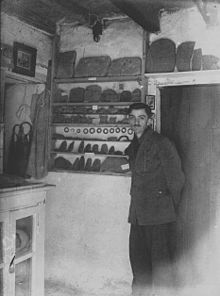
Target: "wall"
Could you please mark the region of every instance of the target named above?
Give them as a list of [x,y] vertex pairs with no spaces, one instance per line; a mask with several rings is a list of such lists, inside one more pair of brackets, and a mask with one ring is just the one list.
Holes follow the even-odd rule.
[[215,55],[220,58],[220,51],[219,53],[220,41],[219,33],[220,25],[220,7],[217,3],[208,4],[210,14],[213,13],[211,16],[211,21],[215,16],[216,21],[207,25],[198,10],[196,6],[189,9],[184,9],[172,14],[164,12],[161,17],[161,31],[157,34],[151,34],[150,41],[153,41],[159,38],[169,38],[175,42],[177,47],[181,42],[188,41],[195,41],[195,48],[202,48],[202,53]]
[[[48,60],[51,59],[52,43],[52,37],[47,34],[24,23],[15,18],[3,13],[1,15],[1,42],[11,47],[12,49],[14,40],[32,47],[37,48],[36,71],[35,78],[41,81],[46,81],[47,70],[48,64]],[[41,93],[44,89],[45,86],[43,82],[38,84],[29,82],[30,83],[12,84],[11,83],[5,85],[5,125],[5,140],[4,138],[5,146],[5,160],[8,156],[7,154],[11,137],[12,129],[14,124],[23,122],[24,121],[30,121],[30,111],[32,95],[36,93]],[[7,70],[11,71],[11,66],[12,64],[9,60]]]
[[6,44],[12,46],[15,41],[33,47],[37,49],[36,70],[35,77],[41,79],[45,81],[45,79],[47,72],[48,60],[51,59],[52,41],[52,37],[46,33],[37,29],[18,20],[17,18],[9,16],[5,13],[1,13],[1,43]]
[[142,57],[142,41],[143,31],[141,27],[132,21],[128,19],[123,19],[120,21],[109,21],[104,29],[99,42],[94,42],[93,37],[92,31],[90,28],[82,26],[74,27],[68,26],[62,26],[60,30],[60,51],[77,50],[77,57],[76,64],[80,58],[84,56],[92,56],[109,55],[112,59],[120,57],[131,56],[137,56]]
[[13,126],[16,124],[19,124],[25,121],[31,122],[30,115],[31,109],[32,95],[41,93],[44,89],[46,85],[40,84],[39,85],[33,84],[27,84],[24,83],[20,84],[11,84],[5,86],[5,107],[4,105],[5,113],[5,121],[4,128],[5,132],[4,139],[4,157],[5,159],[4,164],[6,168],[7,162],[9,149],[12,133]]
[[[130,178],[121,176],[111,176],[91,175],[64,173],[50,173],[46,179],[48,183],[56,184],[56,188],[49,191],[46,204],[46,252],[45,257],[46,275],[46,285],[49,295],[73,295],[72,293],[78,291],[87,295],[125,295],[129,295],[130,289],[131,273],[128,258],[128,234],[129,226],[127,220],[129,201],[129,194]],[[69,294],[65,291],[69,290]]]

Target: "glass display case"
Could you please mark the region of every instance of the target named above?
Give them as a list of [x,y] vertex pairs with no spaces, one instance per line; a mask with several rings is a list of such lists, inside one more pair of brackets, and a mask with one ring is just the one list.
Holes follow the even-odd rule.
[[0,180],[1,184],[0,189],[0,296],[44,296],[44,216],[46,192],[52,186],[41,183],[32,183],[18,179],[11,181],[10,178],[2,178],[0,174]]

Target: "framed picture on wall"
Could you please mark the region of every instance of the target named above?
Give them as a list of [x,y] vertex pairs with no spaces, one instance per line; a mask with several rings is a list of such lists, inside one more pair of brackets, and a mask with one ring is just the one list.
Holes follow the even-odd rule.
[[153,95],[146,95],[145,98],[145,103],[152,109],[150,110],[155,110],[155,96]]
[[150,118],[148,122],[148,126],[150,126],[154,131],[156,128],[156,126],[154,118]]
[[36,62],[37,50],[36,48],[33,48],[24,44],[16,42],[14,42],[13,51],[13,59],[14,65],[13,72],[25,75],[34,77],[35,75]]

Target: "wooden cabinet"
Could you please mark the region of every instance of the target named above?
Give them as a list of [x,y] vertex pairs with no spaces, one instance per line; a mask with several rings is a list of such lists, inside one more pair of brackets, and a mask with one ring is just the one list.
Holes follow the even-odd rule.
[[[52,186],[40,183],[30,183],[17,178],[18,182],[11,181],[5,185],[5,178],[0,177],[1,184],[0,191],[0,284],[0,296],[44,296],[44,216],[46,192]],[[7,181],[11,178],[7,178]]]

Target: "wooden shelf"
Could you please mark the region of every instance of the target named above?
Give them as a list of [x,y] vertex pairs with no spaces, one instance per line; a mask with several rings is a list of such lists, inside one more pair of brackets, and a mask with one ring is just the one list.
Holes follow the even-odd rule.
[[100,175],[105,175],[118,176],[129,177],[131,176],[131,172],[129,171],[125,173],[108,172],[102,172],[98,171],[100,172],[92,171],[82,171],[84,170],[80,171],[69,170],[55,169],[51,169],[50,172],[63,173],[68,173],[79,174],[83,174]]
[[109,82],[132,81],[141,81],[141,75],[131,75],[133,76],[127,75],[129,76],[114,76],[96,77],[88,77],[84,78],[79,77],[71,78],[56,78],[54,79],[55,83],[61,84],[70,83],[80,83],[105,82]]
[[96,116],[98,119],[100,115],[103,116],[101,115],[112,116],[126,116],[126,114],[122,113],[75,113],[71,112],[73,113],[69,112],[58,112],[60,113],[56,112],[61,115],[62,115],[66,116],[64,115],[76,117],[79,116],[92,117]]
[[70,152],[54,151],[55,150],[51,151],[51,154],[61,154],[74,155],[85,156],[98,158],[96,157],[113,157],[124,158],[128,158],[128,156],[123,154],[119,155],[120,154],[105,154],[89,152],[80,153],[76,152]]
[[212,84],[220,84],[220,70],[206,70],[202,71],[203,70],[199,71],[181,72],[159,73],[145,73],[145,78],[148,79],[148,83],[157,85],[158,87],[175,86],[191,85]]
[[114,123],[112,124],[100,124],[84,123],[52,123],[52,126],[64,126],[81,127],[102,127],[100,128],[113,127],[115,128],[120,127],[125,127],[129,128],[131,126],[127,124]]
[[46,81],[42,79],[37,79],[39,78],[32,77],[25,75],[20,74],[9,71],[5,71],[5,82],[11,84],[20,84],[24,83],[37,84],[41,83],[44,84],[46,83]]
[[135,102],[131,101],[129,102],[84,102],[80,103],[60,102],[53,102],[52,105],[55,106],[126,106],[131,104]]
[[81,139],[77,139],[71,138],[73,139],[68,138],[58,139],[53,139],[52,137],[52,141],[68,141],[66,142],[70,141],[79,142],[84,141],[85,144],[93,142],[102,144],[103,143],[112,143],[110,144],[119,143],[128,143],[129,145],[130,141],[126,141],[114,140],[115,141],[109,140],[95,139],[91,138],[91,139],[86,138],[85,140],[85,138]]

